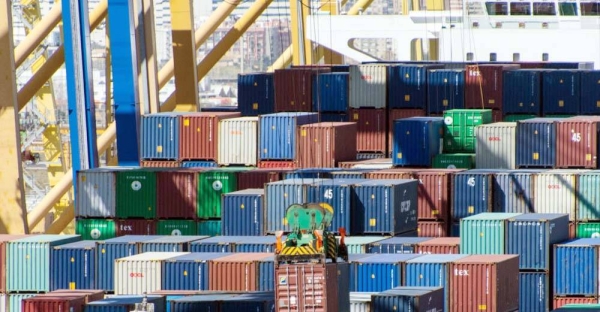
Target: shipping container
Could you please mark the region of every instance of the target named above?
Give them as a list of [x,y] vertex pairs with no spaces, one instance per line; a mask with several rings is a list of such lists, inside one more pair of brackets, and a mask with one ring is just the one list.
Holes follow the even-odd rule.
[[355,233],[368,233],[389,234],[394,235],[415,230],[417,227],[417,194],[418,184],[417,180],[411,179],[402,180],[374,180],[358,183],[354,185],[355,195],[353,209],[352,228]]
[[321,122],[349,122],[350,118],[348,114],[346,113],[326,113],[322,112],[318,114],[320,115],[319,120]]
[[569,214],[570,221],[576,221],[576,202],[579,195],[576,185],[577,175],[587,172],[584,170],[556,169],[558,170],[550,170],[538,173],[535,178],[535,190],[534,194],[535,202],[535,212],[542,213],[552,213]]
[[214,236],[221,235],[222,231],[222,221],[220,220],[201,220],[197,222],[197,235],[202,236]]
[[437,238],[432,238],[428,240],[415,244],[414,249],[414,253],[419,254],[459,254],[460,238],[458,237],[439,237]]
[[143,168],[177,168],[182,167],[182,163],[178,161],[172,160],[141,160],[139,165]]
[[258,169],[257,169],[248,171],[240,172],[239,171],[237,179],[237,190],[254,189],[264,188],[265,184],[268,183],[278,181],[281,179],[282,172],[286,172],[287,170]]
[[[20,234],[18,235],[0,234],[0,294],[6,292],[6,283],[7,277],[6,279],[7,257],[7,243],[13,240],[15,240],[28,237],[33,235],[26,235]],[[0,310],[2,307],[0,304]]]
[[115,295],[139,295],[161,289],[163,278],[162,265],[165,260],[184,255],[189,253],[181,252],[146,252],[139,254],[123,258],[116,259],[114,263],[115,279]]
[[170,311],[177,312],[209,311],[220,311],[219,309],[223,300],[233,297],[239,296],[239,294],[232,294],[218,293],[216,294],[194,295],[181,297],[168,302],[170,305]]
[[463,171],[455,169],[424,169],[413,171],[413,177],[419,181],[418,196],[418,220],[449,220],[449,216],[451,204],[451,187],[454,174]]
[[8,312],[22,312],[22,301],[25,299],[34,297],[37,294],[22,294],[13,293],[9,294],[2,294],[0,295],[0,299],[4,299],[5,300],[5,304],[0,306],[0,310]]
[[575,224],[574,223],[573,227],[576,227],[576,233],[575,237],[578,238],[600,238],[600,223],[594,222],[579,222]]
[[394,132],[392,157],[394,166],[416,166],[431,167],[434,156],[442,153],[443,123],[443,118],[439,117],[411,117],[413,118],[399,119],[394,122]]
[[[578,297],[554,297],[553,304],[553,308],[556,309],[563,307],[566,305],[575,304],[580,304],[591,305],[598,304],[598,297],[586,297],[580,296]],[[569,311],[574,312],[576,311],[568,310],[564,310],[564,309],[561,311]],[[551,311],[555,311],[557,310],[553,310]]]
[[259,160],[293,160],[296,158],[297,140],[297,129],[303,125],[318,122],[318,113],[281,113],[261,115],[259,119]]
[[95,289],[60,289],[44,294],[38,294],[38,296],[50,295],[51,296],[74,296],[72,295],[81,296],[84,298],[86,304],[95,301],[104,299],[104,291]]
[[450,265],[450,272],[454,273],[451,278],[450,283],[452,285],[450,289],[450,307],[449,311],[453,312],[474,311],[516,311],[519,307],[519,272],[518,255],[474,255],[453,261]]
[[397,310],[402,311],[443,311],[444,307],[444,303],[443,288],[439,287],[410,287],[404,286],[388,290],[372,295],[371,309],[375,311],[393,311]]
[[78,171],[77,176],[75,215],[78,217],[103,218],[114,218],[115,214],[116,172],[128,169],[118,169],[113,166],[108,168],[102,168]]
[[463,218],[485,212],[491,212],[493,199],[492,194],[493,187],[492,182],[493,171],[478,169],[455,173],[454,175],[453,188],[453,203],[450,214],[452,220],[459,220]]
[[116,230],[115,221],[110,219],[85,219],[77,218],[75,222],[75,234],[81,235],[82,239],[87,240],[102,240],[112,238],[117,235]]
[[197,217],[202,219],[209,218],[221,218],[221,199],[222,195],[236,190],[237,182],[237,173],[219,170],[203,172],[198,175],[198,186],[197,209]]
[[521,66],[514,64],[476,64],[476,65],[466,65],[465,82],[465,108],[479,108],[502,109],[504,86],[504,72],[517,69]]
[[222,235],[230,236],[233,235],[266,235],[264,220],[265,214],[264,189],[246,189],[239,191],[223,194],[222,199]]
[[238,108],[240,111],[242,116],[256,116],[264,114],[269,114],[274,112],[274,90],[273,73],[243,73],[238,75],[237,85],[238,97]]
[[387,153],[387,123],[386,110],[382,109],[350,109],[350,122],[357,122],[357,151],[362,152],[366,152]]
[[600,220],[600,212],[598,208],[600,205],[600,173],[596,171],[590,171],[577,175],[577,184],[576,184],[578,193],[577,200],[577,221],[593,221]]
[[386,108],[387,96],[387,65],[383,64],[369,64],[367,65],[351,65],[349,72],[349,106],[352,108]]
[[273,253],[238,253],[214,259],[209,262],[209,272],[210,276],[209,283],[209,290],[236,291],[256,291],[260,289],[260,266],[258,262],[268,257],[272,257]]
[[187,235],[185,236],[193,235],[197,235],[198,230],[197,227],[197,223],[193,220],[160,220],[156,223],[157,227],[156,233],[159,235]]
[[557,140],[556,127],[556,122],[560,120],[556,118],[534,118],[517,122],[516,148],[517,154],[516,165],[520,168],[527,167],[550,168],[554,167],[556,163],[556,144]]
[[542,102],[541,101],[542,86],[541,81],[542,71],[538,69],[520,69],[516,70],[508,70],[504,71],[503,84],[503,93],[502,112],[505,114],[531,114],[539,116],[541,113]]
[[415,246],[419,243],[424,242],[431,239],[426,237],[393,237],[370,244],[368,248],[368,253],[387,254],[411,254],[415,253]]
[[54,279],[56,273],[54,263],[52,257],[52,247],[82,240],[80,235],[34,235],[23,238],[9,241],[6,250],[6,292],[48,292],[51,288],[50,281]]
[[126,235],[156,235],[156,221],[152,220],[136,219],[120,219],[115,221],[116,227],[116,236],[118,237]]
[[414,179],[414,174],[417,169],[407,168],[395,168],[391,169],[384,169],[374,170],[366,173],[366,179],[377,179],[379,180],[384,179]]
[[422,117],[427,115],[425,109],[388,109],[388,121],[387,126],[388,132],[387,137],[388,135],[388,150],[391,154],[393,150],[394,138],[394,124],[395,120],[408,118],[415,117]]
[[476,158],[475,162],[477,168],[490,169],[516,169],[516,147],[515,143],[516,139],[516,123],[512,122],[498,122],[490,124],[477,126],[475,129],[476,143],[475,149],[476,153]]
[[275,98],[275,112],[311,112],[313,109],[313,82],[316,78],[318,74],[330,72],[329,68],[291,68],[289,69],[283,69],[275,70],[274,76]]
[[309,168],[304,168],[286,172],[282,172],[283,179],[318,179],[316,178],[331,179],[332,177],[332,173],[336,171],[340,171],[343,169],[339,168],[328,167],[326,168],[315,168],[307,167]]
[[536,118],[540,115],[526,115],[520,114],[522,115],[505,115],[503,119],[503,121],[508,122],[517,122],[521,120],[524,120]]
[[141,304],[145,298],[147,303],[152,305],[155,312],[166,311],[166,302],[164,296],[147,295],[149,296],[116,296],[97,301],[86,304],[85,312],[129,312],[135,309],[137,304]]
[[266,312],[275,311],[275,307],[274,294],[271,292],[261,292],[257,293],[252,293],[242,294],[238,296],[227,298],[222,301],[220,305],[220,312],[232,312],[247,311]]
[[475,152],[476,144],[476,135],[475,128],[480,125],[492,123],[492,109],[455,109],[453,110],[444,111],[444,135],[443,139],[444,143],[443,150],[446,153],[471,153]]
[[178,161],[180,158],[179,152],[180,138],[180,122],[179,113],[163,112],[144,115],[141,118],[142,127],[141,134],[141,158],[147,160],[173,160]]
[[354,161],[340,162],[338,166],[339,168],[350,169],[374,170],[381,169],[388,169],[392,168],[392,162],[391,158],[387,158],[379,157],[381,158],[363,159],[358,159]]
[[428,78],[427,111],[428,115],[435,114],[440,114],[447,110],[458,109],[463,109],[465,106],[465,69],[436,69],[428,71]]
[[67,297],[63,296],[45,296],[38,296],[30,298],[24,299],[22,303],[22,312],[42,312],[59,311],[80,312],[84,312],[85,302],[85,298],[82,296],[71,296]]
[[493,182],[493,212],[523,213],[528,213],[535,212],[534,205],[534,186],[535,176],[542,170],[532,170],[520,169],[501,172],[495,172]]
[[418,226],[417,231],[419,237],[426,237],[430,238],[437,237],[445,237],[449,236],[448,225],[446,221],[428,221],[418,220]]
[[160,171],[156,173],[156,213],[158,218],[163,219],[175,219],[179,218],[186,219],[192,219],[196,217],[197,194],[197,172],[189,170],[190,171]]
[[437,64],[401,64],[388,67],[388,107],[392,109],[399,108],[406,108],[427,109],[427,90],[428,80],[427,82],[428,71],[434,69],[443,69],[445,65]]
[[556,168],[588,168],[593,169],[597,168],[598,146],[598,134],[600,131],[600,117],[590,116],[582,116],[578,117],[566,118],[556,123]]
[[483,212],[473,216],[462,218],[460,221],[460,252],[464,254],[505,254],[508,248],[507,243],[507,234],[508,220],[521,215],[520,213],[487,213]]
[[116,180],[116,218],[139,218],[152,219],[156,217],[156,173],[148,169],[139,169],[137,170],[130,170],[117,172]]
[[343,170],[340,171],[335,171],[331,172],[331,178],[335,180],[348,180],[361,179],[365,179],[366,175],[371,170],[367,169],[353,170],[352,169],[348,170],[344,170],[342,168],[338,168]]
[[222,166],[238,165],[249,166],[256,166],[258,153],[257,151],[258,141],[258,117],[242,117],[238,118],[223,119],[219,123],[218,164]]
[[181,167],[186,168],[213,168],[218,167],[217,163],[216,161],[212,161],[206,160],[204,161],[198,160],[194,161],[182,161],[181,163]]
[[519,311],[545,312],[551,310],[550,301],[551,297],[550,288],[550,275],[546,270],[541,272],[520,272],[519,275],[520,286],[519,287],[520,291],[519,296]]
[[308,186],[308,202],[315,203],[328,203],[333,209],[333,215],[330,226],[328,230],[333,233],[339,233],[340,228],[345,228],[347,235],[354,235],[358,233],[352,228],[351,222],[352,218],[351,214],[354,192],[353,187],[356,183],[368,181],[364,179],[339,179],[321,183],[312,184]]
[[553,294],[556,296],[598,296],[599,290],[598,279],[599,263],[598,265],[600,239],[596,238],[583,238],[554,245],[553,288]]
[[[275,251],[276,243],[276,236],[268,235],[270,236],[242,236],[240,240],[235,243],[235,251],[239,252],[250,253],[248,252],[257,253],[272,253]],[[285,240],[284,236],[281,240]]]
[[341,123],[323,122],[299,126],[297,139],[298,147],[297,157],[298,165],[302,168],[335,168],[340,161],[346,161],[355,159],[357,151],[356,144],[357,125],[353,122]]
[[581,110],[580,103],[581,88],[580,71],[576,70],[547,70],[542,72],[542,103],[543,101],[542,112],[544,115],[551,114],[579,114]]
[[[368,160],[381,159],[387,157],[390,152],[385,153],[381,151],[382,152],[358,152],[356,156],[357,161],[358,160]],[[392,168],[391,163],[389,167]],[[388,167],[384,167],[387,168],[388,168]]]
[[349,73],[321,73],[316,76],[316,78],[313,82],[313,112],[346,112],[349,105]]
[[370,312],[372,311],[370,307],[371,301],[371,296],[378,292],[350,292],[350,308],[349,312]]
[[[372,244],[389,238],[389,236],[349,236],[345,238],[345,244],[348,250],[349,255],[367,254],[371,245]],[[336,238],[339,244],[340,238],[338,235]]]
[[206,160],[217,161],[218,153],[218,145],[220,140],[219,131],[219,122],[224,119],[240,117],[240,112],[194,112],[192,113],[181,113],[180,128],[179,154],[180,160]]
[[162,271],[164,275],[161,290],[197,290],[201,291],[208,290],[210,276],[208,266],[208,262],[214,259],[229,255],[229,253],[198,253],[195,252],[175,257],[166,260],[162,262]]
[[55,246],[51,252],[51,260],[53,264],[53,269],[58,273],[52,275],[50,282],[50,290],[65,289],[97,289],[96,278],[96,242],[92,241],[81,241],[58,246]]
[[186,252],[190,251],[190,245],[192,242],[208,238],[208,236],[183,236],[176,235],[172,236],[156,236],[154,239],[141,242],[141,246],[140,253],[151,252]]
[[190,243],[190,252],[197,253],[231,253],[235,252],[235,243],[242,240],[242,236],[217,236],[213,237],[209,237],[205,239],[195,241]]
[[596,70],[584,70],[580,72],[580,88],[581,86],[580,95],[580,113],[583,115],[600,115],[600,93],[598,90],[598,86],[600,82],[600,71]]
[[475,168],[475,154],[461,153],[456,153],[452,154],[439,154],[434,157],[432,168],[449,169],[471,169]]

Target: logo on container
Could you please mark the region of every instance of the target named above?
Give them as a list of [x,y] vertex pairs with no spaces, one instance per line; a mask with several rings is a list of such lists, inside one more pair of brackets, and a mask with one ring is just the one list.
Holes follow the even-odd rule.
[[182,232],[178,229],[176,229],[172,231],[171,234],[171,235],[176,236],[181,236],[182,234]]
[[133,231],[133,227],[130,225],[120,225],[119,227],[121,231],[131,231],[129,232]]
[[143,273],[139,272],[132,272],[131,274],[130,272],[130,277],[135,278],[143,278],[143,276],[144,278]]
[[136,180],[131,183],[131,188],[135,191],[139,191],[142,187],[142,186],[141,182]]
[[497,141],[497,142],[501,141],[500,137],[489,137],[488,140],[491,141]]
[[223,185],[221,181],[217,180],[212,183],[212,188],[216,191],[220,191],[223,187]]
[[101,234],[100,230],[96,229],[92,229],[90,232],[90,236],[94,239],[99,239],[101,235]]
[[454,275],[459,276],[469,276],[469,271],[467,270],[454,269]]
[[467,185],[471,187],[474,187],[476,183],[475,182],[475,178],[473,177],[469,177],[469,179],[467,181]]
[[548,189],[560,189],[560,185],[556,184],[549,184],[548,187]]

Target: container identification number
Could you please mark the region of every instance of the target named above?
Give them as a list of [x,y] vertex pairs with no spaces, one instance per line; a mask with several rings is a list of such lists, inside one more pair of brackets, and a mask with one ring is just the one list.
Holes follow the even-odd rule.
[[332,189],[328,189],[326,190],[325,191],[323,197],[327,199],[332,199],[333,197],[333,191]]
[[573,131],[571,140],[574,142],[580,142],[581,140],[581,133],[578,133],[574,132]]

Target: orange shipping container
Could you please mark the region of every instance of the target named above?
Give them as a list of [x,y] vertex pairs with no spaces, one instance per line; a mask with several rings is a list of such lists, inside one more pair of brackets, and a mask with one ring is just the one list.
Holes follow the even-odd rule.
[[418,218],[421,220],[448,220],[451,202],[451,183],[453,174],[463,170],[457,169],[435,169],[431,170],[416,170],[412,177],[419,180],[418,197]]
[[366,179],[414,179],[414,169],[395,168],[397,169],[386,169],[378,170],[366,173],[365,176]]
[[417,229],[419,237],[448,237],[448,227],[446,221],[418,221],[418,229]]
[[357,154],[356,145],[356,136],[357,130],[356,123],[352,122],[322,122],[318,123],[304,125],[299,128],[297,139],[298,163],[301,168],[333,168],[341,161],[347,161],[355,159]]
[[218,124],[221,119],[240,117],[240,112],[199,112],[197,113],[186,113],[182,114],[180,122],[179,160],[210,160],[217,161],[218,151]]
[[209,290],[224,291],[259,291],[259,268],[257,261],[272,257],[273,253],[238,253],[231,255],[222,257],[209,261],[209,268],[210,275],[209,284]]
[[178,161],[170,161],[166,160],[164,161],[154,160],[156,161],[150,160],[142,160],[141,163],[141,167],[148,168],[174,168],[181,167],[181,163]]
[[259,161],[258,167],[262,169],[294,169],[298,168],[297,162],[295,161],[286,161],[282,160],[280,161],[274,160],[272,161]]
[[421,254],[459,254],[460,238],[458,237],[441,237],[439,238],[435,238],[422,242],[416,244],[414,253]]
[[[557,309],[565,305],[570,304],[598,304],[600,298],[596,297],[555,297],[554,300],[552,309]],[[593,310],[588,310],[591,311]]]
[[357,152],[368,152],[387,153],[387,126],[386,109],[370,109],[350,109],[350,122],[357,122],[357,134],[356,138],[357,142]]
[[43,296],[37,296],[25,299],[22,302],[22,312],[57,312],[61,311],[78,312],[83,312],[86,300],[83,295],[73,296],[65,297],[67,296],[54,296],[47,295]]

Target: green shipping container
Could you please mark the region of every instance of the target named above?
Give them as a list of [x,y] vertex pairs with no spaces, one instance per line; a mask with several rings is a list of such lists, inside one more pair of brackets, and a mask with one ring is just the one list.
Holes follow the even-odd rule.
[[460,222],[460,254],[505,254],[506,229],[507,220],[522,214],[520,213],[481,213],[477,215],[461,219]]
[[154,219],[156,216],[156,177],[155,172],[148,170],[140,169],[142,170],[136,170],[117,172],[116,207],[116,214],[117,218],[139,218]]
[[454,169],[471,169],[475,168],[475,154],[458,153],[456,154],[439,154],[434,157],[433,164],[433,168]]
[[157,235],[185,235],[189,236],[196,235],[197,230],[197,226],[195,221],[191,220],[159,220],[157,223],[157,232],[156,230]]
[[535,118],[538,116],[534,115],[506,115],[503,120],[503,121],[508,122],[516,122],[520,120],[523,120]]
[[576,237],[579,238],[600,238],[600,223],[589,223],[586,222],[582,223],[577,223],[576,230]]
[[448,110],[444,112],[444,134],[443,139],[444,147],[444,152],[475,152],[475,127],[479,125],[491,123],[492,121],[492,109],[456,109],[454,110]]
[[110,219],[76,219],[76,234],[81,235],[83,240],[104,240],[116,237],[116,230],[115,221]]
[[203,220],[198,222],[198,231],[197,235],[204,236],[204,235],[209,236],[217,236],[222,235],[221,230],[221,220]]
[[202,219],[221,218],[221,195],[231,192],[236,191],[237,185],[237,172],[208,171],[199,173],[198,186],[198,195],[197,216]]

